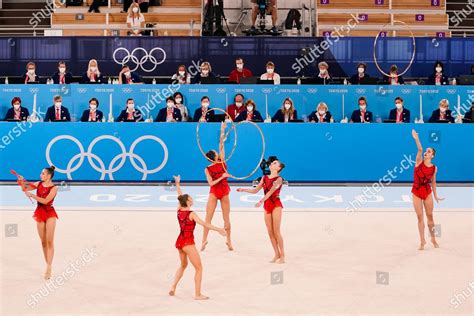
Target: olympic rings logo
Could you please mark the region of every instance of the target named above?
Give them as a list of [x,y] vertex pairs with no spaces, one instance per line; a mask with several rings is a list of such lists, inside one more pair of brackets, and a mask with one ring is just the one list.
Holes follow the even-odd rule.
[[81,94],[85,94],[87,92],[87,88],[79,88],[78,87],[77,92]]
[[29,91],[30,93],[35,94],[39,92],[39,88],[30,88]]
[[449,94],[455,94],[456,93],[456,89],[448,89],[445,91]]
[[271,88],[262,88],[262,93],[267,94],[268,94],[272,93],[273,89]]
[[[146,72],[153,72],[157,67],[165,61],[167,56],[165,50],[160,47],[156,47],[152,49],[148,53],[145,48],[141,47],[137,47],[130,52],[129,50],[123,47],[118,47],[113,53],[113,58],[116,63],[122,65],[128,64],[130,62],[136,65],[134,68],[130,67],[131,71],[135,71],[139,68]],[[118,60],[116,54],[121,51],[124,51],[125,55],[121,61]],[[153,52],[161,52],[162,56],[161,60],[153,55]],[[150,69],[144,67],[145,63],[149,62],[154,66]],[[136,53],[142,51],[143,55],[141,58],[137,57]]]
[[125,93],[132,93],[133,89],[132,91],[132,88],[122,88],[122,92]]
[[[120,170],[124,165],[129,157],[131,165],[139,172],[143,174],[141,181],[145,180],[149,174],[154,174],[164,168],[168,160],[168,149],[165,143],[158,137],[151,135],[145,135],[138,138],[131,144],[129,152],[126,150],[124,144],[116,137],[109,135],[103,135],[95,138],[89,145],[86,152],[84,147],[78,139],[69,135],[61,135],[52,139],[48,144],[46,150],[46,159],[49,165],[56,165],[56,171],[67,175],[68,180],[72,180],[72,173],[79,169],[82,165],[86,157],[89,163],[92,168],[101,174],[100,180],[104,180],[107,174],[110,180],[114,180],[113,175],[116,171]],[[144,140],[153,140],[162,147],[164,154],[163,160],[160,165],[153,169],[149,169],[144,159],[134,152],[136,146]],[[76,144],[80,152],[72,157],[67,164],[66,168],[60,168],[51,160],[51,149],[59,140],[69,140]],[[121,152],[111,160],[107,168],[101,158],[97,155],[93,153],[93,149],[96,144],[103,140],[110,140],[115,142],[120,148]],[[137,165],[137,160],[141,166]],[[100,165],[96,165],[95,161]]]
[[226,89],[224,88],[217,88],[216,91],[217,93],[222,94],[226,92]]
[[402,89],[401,92],[403,94],[411,94],[412,90],[410,89]]
[[317,93],[318,91],[318,89],[316,88],[308,88],[307,91],[308,93],[313,94]]
[[356,93],[359,94],[365,94],[367,90],[365,89],[358,88],[357,90],[356,88]]

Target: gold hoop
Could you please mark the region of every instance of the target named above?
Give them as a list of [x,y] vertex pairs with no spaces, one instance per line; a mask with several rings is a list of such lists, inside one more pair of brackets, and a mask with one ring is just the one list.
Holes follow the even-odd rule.
[[[402,21],[395,20],[392,22],[397,23],[399,23],[405,26],[410,33],[412,38],[413,48],[413,53],[409,64],[405,70],[401,73],[396,75],[397,78],[403,75],[409,70],[412,65],[415,58],[416,52],[416,44],[415,37],[413,33],[406,23]],[[376,37],[375,38],[373,48],[373,56],[375,64],[378,70],[385,76],[390,78],[391,76],[383,71],[379,65],[377,61],[376,54],[376,47],[378,39],[381,33],[385,27],[390,24],[385,24],[380,30]]]

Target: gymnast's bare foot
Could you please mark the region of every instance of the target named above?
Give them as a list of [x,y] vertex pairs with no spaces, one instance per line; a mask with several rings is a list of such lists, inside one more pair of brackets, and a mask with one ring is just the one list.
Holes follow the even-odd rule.
[[234,249],[230,241],[227,241],[226,244],[228,248],[229,251],[233,251]]
[[280,258],[280,256],[279,255],[275,255],[274,257],[270,262],[270,263],[274,263],[278,261]]
[[169,293],[170,296],[174,296],[175,294],[175,290],[170,290]]
[[50,265],[48,265],[46,270],[45,273],[44,278],[45,280],[49,280],[51,277],[51,270],[52,270]]
[[201,250],[202,251],[204,251],[208,243],[209,242],[205,241],[202,243]]
[[434,247],[435,248],[439,248],[439,244],[437,243],[435,238],[431,238],[431,241]]
[[424,246],[426,245],[426,241],[422,241],[420,244],[420,245],[418,249],[419,250],[424,250]]
[[279,260],[278,261],[279,264],[284,264],[285,262],[285,256],[281,256]]
[[210,298],[207,296],[205,296],[201,294],[202,295],[199,295],[195,296],[195,300],[207,300]]

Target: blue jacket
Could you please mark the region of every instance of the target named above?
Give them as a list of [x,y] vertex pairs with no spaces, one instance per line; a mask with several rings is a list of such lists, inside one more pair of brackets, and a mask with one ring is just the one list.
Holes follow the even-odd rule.
[[[29,113],[28,109],[24,107],[20,107],[20,119],[21,121],[25,121],[28,119]],[[14,119],[14,110],[13,106],[10,108],[9,108],[4,119],[5,121]]]
[[[351,116],[351,122],[357,123],[361,123],[361,112],[360,110],[361,109],[353,111],[353,112]],[[365,116],[365,122],[373,122],[373,116],[372,112],[368,111],[366,111]]]
[[[81,122],[89,122],[90,111],[91,110],[85,110],[83,113],[81,118]],[[102,122],[103,118],[103,112],[99,111],[101,110],[96,110],[96,121],[90,121],[91,122]]]
[[[402,122],[405,123],[409,123],[410,121],[410,112],[408,109],[404,108],[403,107],[402,116]],[[397,116],[397,109],[395,108],[390,111],[389,118],[391,120],[396,120]]]
[[[195,110],[193,118],[193,122],[199,122],[200,118],[201,119],[203,111],[202,112],[202,107],[200,107]],[[206,118],[205,116],[206,122],[212,122],[214,119],[214,110],[213,110],[206,112]]]
[[[429,120],[429,123],[436,123],[440,118],[440,109],[438,108],[437,110],[433,111],[432,115]],[[454,123],[455,120],[453,116],[452,115],[452,111],[448,109],[446,111],[446,120],[450,122],[450,123]]]
[[[252,116],[252,121],[255,122],[263,122],[263,119],[259,111],[255,110],[254,109]],[[247,117],[247,110],[245,110],[242,112],[236,117],[235,122],[237,122],[246,121]]]
[[[277,111],[272,118],[272,122],[284,122],[285,120],[285,116],[282,110],[281,109]],[[297,120],[297,110],[294,110],[294,112],[292,120]]]
[[122,110],[119,116],[116,120],[118,122],[143,122],[144,120],[142,113],[137,109],[135,109],[133,115],[134,119],[130,120],[128,118],[128,114],[126,109]]
[[63,106],[61,106],[60,111],[60,120],[56,120],[56,112],[54,104],[53,106],[49,107],[46,114],[44,121],[45,122],[54,122],[59,121],[57,122],[66,121],[71,121],[70,114],[67,108]]
[[[70,72],[66,72],[65,75],[65,84],[69,84],[73,81],[73,77],[71,73]],[[51,78],[53,79],[54,83],[55,84],[59,84],[59,76],[60,76],[59,72],[57,72],[53,74]]]
[[[163,108],[159,110],[157,117],[156,116],[155,122],[166,122],[167,114],[167,108]],[[175,108],[173,108],[173,119],[178,122],[182,121],[182,117],[181,112],[179,109]]]
[[[320,123],[319,118],[317,116],[317,111],[314,111],[309,115],[308,120],[310,122]],[[329,123],[332,117],[331,113],[328,111],[327,111],[323,120],[324,122]]]

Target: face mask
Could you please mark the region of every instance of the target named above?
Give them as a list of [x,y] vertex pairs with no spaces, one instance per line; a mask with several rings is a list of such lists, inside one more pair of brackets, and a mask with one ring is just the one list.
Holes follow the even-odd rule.
[[253,110],[253,106],[247,106],[247,110],[248,112],[252,112]]
[[440,110],[443,114],[444,113],[446,112],[446,108],[440,108]]
[[436,72],[441,73],[442,72],[442,68],[440,67],[436,67]]
[[273,74],[274,73],[274,69],[272,68],[267,68],[267,73],[269,74]]
[[167,104],[167,108],[168,107],[170,108],[174,106],[174,103],[172,102],[168,102]]
[[235,105],[240,108],[242,106],[242,102],[236,102]]
[[181,104],[182,100],[181,98],[176,98],[175,101],[177,104]]
[[284,106],[285,109],[288,110],[291,108],[291,104],[289,103],[285,103]]
[[239,64],[241,63],[237,64],[236,65],[237,69],[241,70],[242,68],[243,70],[243,64]]
[[140,10],[139,9],[135,7],[131,10],[135,13],[136,13]]
[[202,70],[202,74],[205,75],[207,75],[209,72],[209,70]]
[[205,109],[206,108],[209,106],[209,103],[207,102],[203,102],[202,105]]
[[67,68],[62,67],[60,68],[59,69],[60,74],[61,73],[65,73],[66,69]]
[[134,108],[134,103],[129,103],[128,105],[127,103],[127,107],[129,110],[133,110]]
[[19,110],[20,108],[20,104],[15,104],[13,105],[15,110]]
[[327,112],[324,110],[319,110],[318,113],[322,116]]
[[361,111],[365,111],[366,107],[366,105],[361,105],[359,106]]
[[182,76],[186,75],[185,74],[185,71],[179,71],[179,75]]
[[93,72],[97,71],[97,67],[92,66],[91,65],[90,70]]
[[403,107],[402,103],[396,103],[395,105],[397,109],[401,109]]
[[320,69],[320,72],[323,76],[327,71],[327,69]]
[[358,69],[358,73],[360,74],[363,74],[365,69],[363,67],[359,67]]
[[55,102],[55,106],[58,108],[61,107],[62,103],[60,102]]
[[131,76],[131,72],[129,71],[130,72],[126,72],[125,75],[126,77],[130,77]]
[[90,104],[89,106],[91,111],[95,111],[97,107],[97,105],[95,104]]
[[30,75],[34,75],[35,73],[35,69],[28,69],[28,74]]

